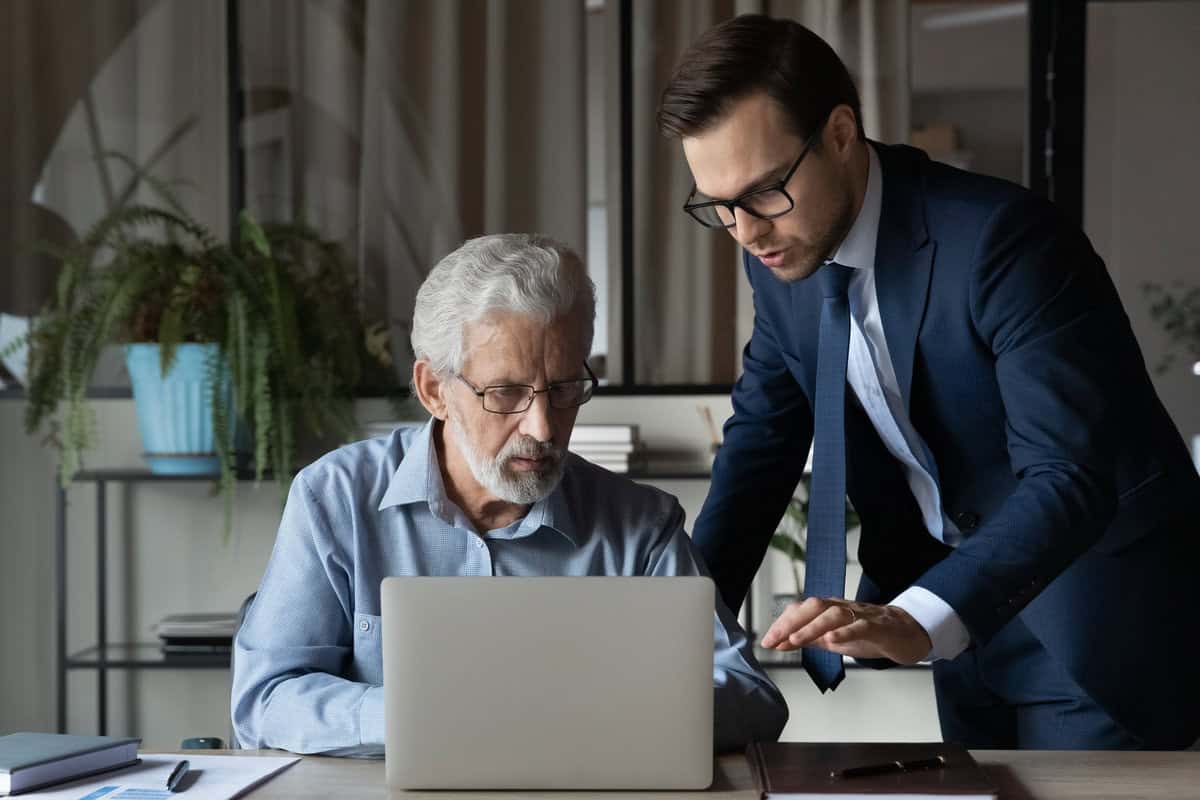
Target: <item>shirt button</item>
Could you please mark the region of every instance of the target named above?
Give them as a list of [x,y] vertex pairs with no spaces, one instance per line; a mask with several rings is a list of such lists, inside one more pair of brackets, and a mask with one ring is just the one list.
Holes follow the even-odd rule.
[[359,621],[359,627],[360,631],[364,632],[368,632],[372,626],[369,620],[364,619]]

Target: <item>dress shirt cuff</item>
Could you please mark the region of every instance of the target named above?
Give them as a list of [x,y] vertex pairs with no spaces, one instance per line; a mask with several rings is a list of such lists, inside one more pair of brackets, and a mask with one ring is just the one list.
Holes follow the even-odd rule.
[[384,714],[384,695],[382,686],[370,686],[364,693],[359,710],[360,744],[364,746],[383,746],[385,737]]
[[925,660],[953,659],[966,649],[970,641],[969,633],[953,608],[937,595],[922,587],[912,586],[895,598],[890,605],[903,609],[923,627],[931,639],[932,648]]

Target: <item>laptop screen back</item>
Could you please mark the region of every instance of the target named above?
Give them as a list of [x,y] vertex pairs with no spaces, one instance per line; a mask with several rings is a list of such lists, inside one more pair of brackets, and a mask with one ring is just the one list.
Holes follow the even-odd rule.
[[712,782],[714,587],[707,577],[391,577],[382,581],[382,607],[387,779],[390,787],[413,789],[701,789]]

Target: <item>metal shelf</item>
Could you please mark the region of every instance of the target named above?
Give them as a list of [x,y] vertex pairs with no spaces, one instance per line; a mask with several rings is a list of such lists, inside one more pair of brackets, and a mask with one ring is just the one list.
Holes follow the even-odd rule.
[[[97,674],[96,693],[98,734],[106,735],[108,722],[107,676],[110,669],[229,669],[231,657],[227,654],[192,653],[164,654],[157,643],[113,643],[108,640],[107,509],[108,484],[115,483],[156,482],[201,482],[217,480],[217,475],[172,475],[156,474],[145,468],[119,467],[80,470],[73,479],[76,484],[91,483],[95,486],[96,582],[94,610],[96,622],[96,644],[75,653],[67,653],[67,615],[69,583],[67,579],[68,515],[67,492],[55,475],[54,486],[57,510],[56,529],[56,661],[57,731],[65,734],[67,715],[67,673],[72,670],[92,670]],[[238,480],[253,480],[253,474],[239,472]]]
[[[115,468],[82,469],[74,477],[74,482],[100,482],[105,481],[128,482],[191,482],[218,481],[220,474],[161,474],[152,472],[148,469],[139,467],[119,467]],[[255,477],[252,471],[239,471],[235,473],[235,478],[240,481],[254,481]],[[266,471],[261,479],[265,481],[273,480],[273,473]]]
[[[74,477],[75,482],[93,482],[104,481],[127,482],[189,482],[216,481],[220,476],[216,474],[179,475],[153,473],[147,469],[136,467],[82,469]],[[707,480],[711,478],[711,471],[699,468],[660,466],[652,464],[642,464],[625,473],[619,473],[633,480]],[[252,472],[237,472],[235,476],[239,481],[251,481],[256,478]],[[263,475],[263,481],[273,480],[273,473],[268,472]]]
[[109,643],[103,650],[103,660],[100,646],[93,646],[69,655],[65,660],[65,669],[98,669],[102,668],[125,669],[229,669],[231,661],[231,653],[164,653],[160,645],[155,643]]

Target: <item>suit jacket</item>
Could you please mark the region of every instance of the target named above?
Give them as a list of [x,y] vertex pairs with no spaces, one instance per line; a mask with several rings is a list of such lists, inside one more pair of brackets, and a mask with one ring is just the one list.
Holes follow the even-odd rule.
[[[954,551],[929,536],[905,478],[851,391],[846,396],[847,491],[862,520],[860,599],[886,604],[909,585],[923,586],[953,606],[979,647],[1018,614],[1082,687],[1118,721],[1153,746],[1187,746],[1200,735],[1200,682],[1194,666],[1200,653],[1200,548],[1187,503],[1200,497],[1200,481],[1181,438],[1156,395],[1126,315],[1103,263],[1081,231],[1050,204],[1017,185],[931,162],[921,151],[902,146],[877,146],[884,179],[876,261],[876,284],[883,325],[907,411],[936,461],[944,509],[966,537]],[[784,284],[748,254],[743,263],[754,292],[755,321],[706,503],[695,525],[695,538],[729,607],[738,609],[800,475],[812,437],[821,294],[815,279]]]

